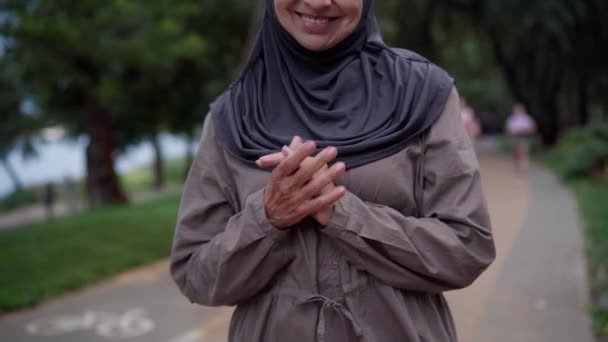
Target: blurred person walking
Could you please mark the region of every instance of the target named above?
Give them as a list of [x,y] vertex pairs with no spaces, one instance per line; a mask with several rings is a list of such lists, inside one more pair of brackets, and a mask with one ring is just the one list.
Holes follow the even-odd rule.
[[461,114],[462,119],[466,130],[470,138],[474,141],[478,138],[481,133],[481,126],[473,108],[469,106],[465,98],[461,96],[460,98]]
[[528,169],[529,163],[529,150],[531,140],[536,131],[536,125],[533,119],[527,112],[525,106],[521,103],[515,103],[513,106],[512,112],[507,119],[506,126],[506,132],[511,136],[513,146],[512,155],[514,166],[519,172],[524,172]]
[[64,178],[64,184],[65,198],[68,210],[70,214],[75,213],[78,209],[78,196],[77,192],[76,183],[70,175],[66,175]]
[[184,188],[171,255],[171,275],[182,292],[192,302],[210,306],[237,305],[230,326],[229,341],[329,341],[333,342],[366,341],[455,342],[457,338],[452,316],[442,292],[469,286],[496,257],[488,211],[481,185],[478,162],[462,120],[458,94],[448,73],[411,51],[391,48],[384,43],[373,12],[373,0],[267,0],[264,16],[251,55],[239,77],[210,107],[198,151]]
[[49,219],[54,217],[54,207],[56,199],[55,188],[53,183],[51,182],[47,182],[49,183],[46,183],[43,189],[43,201],[45,209],[45,211],[47,219]]

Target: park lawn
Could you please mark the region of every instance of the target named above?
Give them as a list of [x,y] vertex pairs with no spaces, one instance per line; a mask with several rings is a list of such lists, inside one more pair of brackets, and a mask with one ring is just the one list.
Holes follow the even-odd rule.
[[[154,185],[154,177],[152,165],[147,165],[133,170],[120,176],[120,180],[124,190],[128,193],[132,193],[152,189]],[[183,184],[184,180],[184,176],[185,158],[176,158],[174,159],[165,160],[164,165],[165,181],[168,186],[179,184]]]
[[[579,180],[572,182],[572,186],[577,197],[580,210],[584,218],[587,244],[587,258],[591,275],[591,284],[593,293],[596,295],[600,293],[608,293],[608,180],[601,181]],[[598,336],[608,336],[608,310],[593,307],[592,311],[594,331]]]
[[0,313],[32,306],[46,299],[102,280],[133,267],[159,260],[169,255],[179,200],[179,194],[173,194],[162,198],[140,204],[108,207],[92,210],[75,215],[8,231],[0,231]]
[[[608,293],[608,175],[603,178],[594,179],[586,178],[578,178],[566,181],[576,196],[579,209],[584,222],[586,242],[586,251],[592,291],[594,297],[601,293]],[[595,306],[591,308],[594,331],[598,336],[608,336],[608,311]],[[540,161],[547,165],[559,175],[563,175],[565,168],[562,162],[563,158],[555,150],[539,156]]]

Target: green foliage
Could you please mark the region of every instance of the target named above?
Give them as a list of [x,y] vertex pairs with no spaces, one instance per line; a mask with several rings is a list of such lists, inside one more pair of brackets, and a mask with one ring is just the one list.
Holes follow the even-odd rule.
[[[139,191],[153,189],[154,185],[154,177],[151,164],[144,167],[139,168],[121,176],[121,181],[127,192],[132,193]],[[179,158],[180,159],[169,160],[164,163],[164,172],[166,176],[166,182],[168,186],[182,184],[184,180],[185,159]]]
[[36,190],[30,189],[20,189],[22,190],[17,190],[6,196],[0,199],[0,212],[6,212],[22,207],[33,204],[40,203],[41,200],[40,195]]
[[13,149],[17,147],[26,155],[33,155],[34,151],[32,146],[31,139],[34,130],[39,127],[36,118],[24,114],[21,109],[22,102],[27,98],[22,92],[21,86],[16,80],[17,76],[5,60],[2,59],[0,54],[0,117],[3,125],[0,125],[0,160],[4,160]]
[[[589,243],[589,256],[588,260],[592,271],[592,275],[598,275],[602,273],[599,269],[608,270],[608,181],[604,180],[580,180],[572,183],[579,202],[582,214],[585,222],[587,235]],[[603,283],[595,283],[593,288],[598,289],[608,290],[608,284],[604,278]]]
[[482,118],[486,127],[496,131],[502,130],[502,123],[511,106],[512,97],[500,71],[497,67],[489,35],[483,30],[479,30],[479,21],[470,18],[478,11],[474,1],[459,1],[466,6],[454,6],[452,1],[428,1],[424,0],[408,1],[387,0],[375,2],[385,38],[389,44],[409,49],[419,53],[446,69],[454,78],[459,91]]
[[596,336],[608,336],[608,310],[598,309],[600,308],[594,308],[592,311],[592,318],[593,330]]
[[32,306],[47,298],[105,279],[127,269],[167,257],[169,253],[178,204],[177,194],[165,198],[130,207],[126,206],[109,207],[14,230],[0,232],[0,259],[7,261],[0,264],[0,312]]
[[566,133],[557,147],[558,154],[562,160],[560,164],[560,172],[565,178],[570,178],[590,176],[601,177],[606,175],[606,166],[608,163],[608,123],[600,122],[586,126],[573,129]]
[[[585,224],[585,228],[587,244],[587,256],[591,278],[592,292],[597,295],[608,292],[608,281],[605,274],[608,269],[608,180],[587,180],[574,181],[573,185]],[[594,331],[598,336],[608,336],[608,311],[595,306],[592,315]]]
[[[86,188],[92,193],[103,194],[90,199],[101,202],[121,201],[121,192],[115,181],[112,155],[125,151],[129,146],[154,139],[162,130],[192,136],[208,110],[208,103],[228,85],[241,59],[249,24],[252,2],[239,0],[181,1],[110,0],[102,3],[90,0],[74,1],[3,0],[0,4],[0,32],[6,47],[2,59],[20,86],[16,91],[16,105],[26,98],[31,101],[45,123],[64,126],[74,136],[89,135],[89,146],[86,163],[97,167],[88,169],[90,182]],[[0,150],[10,145],[0,142]],[[0,94],[0,106],[5,102]]]

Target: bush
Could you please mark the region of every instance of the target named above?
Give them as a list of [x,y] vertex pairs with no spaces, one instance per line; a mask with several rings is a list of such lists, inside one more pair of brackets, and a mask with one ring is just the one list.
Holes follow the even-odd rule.
[[22,207],[40,202],[41,199],[39,194],[35,190],[31,189],[24,189],[15,191],[6,197],[0,199],[0,212],[4,212],[16,209]]
[[606,175],[606,167],[608,163],[608,123],[602,122],[590,125],[585,127],[572,129],[564,135],[557,148],[557,152],[563,159],[560,169],[563,177],[570,178],[576,178],[588,176],[595,178]]

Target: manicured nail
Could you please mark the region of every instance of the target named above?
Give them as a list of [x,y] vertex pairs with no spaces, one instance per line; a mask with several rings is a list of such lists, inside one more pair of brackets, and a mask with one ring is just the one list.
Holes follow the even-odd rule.
[[332,146],[330,147],[329,148],[329,152],[332,156],[336,157],[334,156],[337,156],[337,148],[336,148]]

